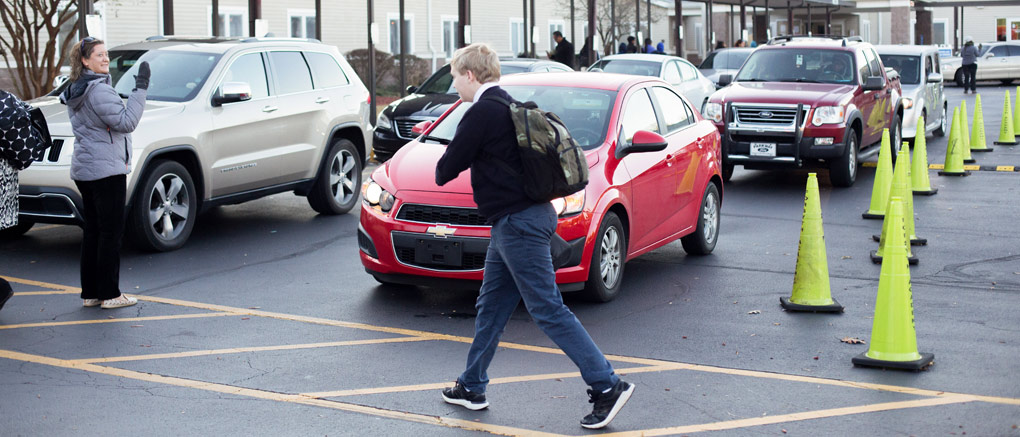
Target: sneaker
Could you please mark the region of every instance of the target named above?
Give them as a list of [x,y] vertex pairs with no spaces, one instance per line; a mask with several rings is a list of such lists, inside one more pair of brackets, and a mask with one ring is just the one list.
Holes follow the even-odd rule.
[[122,294],[118,298],[103,300],[100,306],[104,309],[111,309],[125,307],[134,305],[138,302],[136,298]]
[[83,307],[92,307],[99,306],[102,302],[98,299],[83,299]]
[[610,423],[630,398],[634,390],[634,385],[621,380],[607,392],[599,392],[589,389],[587,391],[590,398],[589,402],[595,404],[592,413],[586,416],[581,420],[581,424],[584,428],[593,429],[598,429],[604,427]]
[[486,399],[484,394],[472,392],[467,389],[457,380],[456,386],[449,388],[445,388],[442,392],[442,396],[445,402],[448,403],[462,406],[470,410],[476,411],[487,408],[489,404]]

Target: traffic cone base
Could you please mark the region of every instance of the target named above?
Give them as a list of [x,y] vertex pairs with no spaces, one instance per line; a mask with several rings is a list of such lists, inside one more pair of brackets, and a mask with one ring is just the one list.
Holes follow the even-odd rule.
[[894,361],[882,360],[869,357],[866,352],[852,358],[852,363],[856,366],[882,368],[887,369],[920,371],[933,364],[934,360],[934,354],[930,353],[919,353],[920,359],[909,361]]
[[920,195],[929,196],[937,194],[938,190],[938,189],[933,187],[928,190],[912,190],[913,195]]
[[798,304],[790,301],[790,299],[785,297],[780,297],[781,306],[787,311],[808,312],[844,312],[844,307],[838,303],[835,299],[830,299],[832,304],[814,305]]
[[993,142],[994,145],[1003,146],[1014,146],[1020,144],[1020,141],[1015,140],[1011,142],[1005,142],[997,141]]
[[971,158],[967,159],[964,159],[963,162],[967,164],[972,164],[977,162],[975,159]]
[[978,153],[993,152],[994,150],[995,149],[988,148],[984,149],[971,149],[972,152],[980,152]]
[[862,214],[862,218],[876,220],[874,219],[880,220],[884,218],[884,214],[880,214],[870,213],[867,212]]
[[937,173],[941,176],[969,176],[972,172],[964,170],[966,171],[958,172],[952,172],[940,171]]
[[[910,239],[910,244],[914,246],[927,245],[927,239],[921,238]],[[872,237],[874,242],[881,242],[881,235],[873,235]]]
[[[882,262],[883,256],[878,254],[878,250],[874,250],[870,252],[871,261],[875,264],[879,264]],[[908,265],[919,265],[919,259],[913,254],[907,255]]]

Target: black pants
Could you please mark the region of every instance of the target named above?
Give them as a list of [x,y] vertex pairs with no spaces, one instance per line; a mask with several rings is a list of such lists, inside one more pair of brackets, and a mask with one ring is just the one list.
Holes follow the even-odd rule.
[[965,93],[968,89],[976,92],[976,77],[977,65],[975,62],[974,64],[962,65],[964,86]]
[[80,268],[82,299],[98,299],[103,300],[116,298],[121,295],[119,286],[120,250],[125,224],[126,175],[117,175],[93,181],[75,181],[83,199],[84,233],[82,242]]

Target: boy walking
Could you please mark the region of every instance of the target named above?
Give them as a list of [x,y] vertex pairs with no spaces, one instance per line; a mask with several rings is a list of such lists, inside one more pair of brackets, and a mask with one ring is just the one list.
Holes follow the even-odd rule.
[[588,392],[594,411],[580,420],[583,427],[593,429],[605,427],[616,415],[633,393],[634,386],[620,379],[579,321],[564,304],[556,283],[550,252],[550,240],[557,226],[557,215],[549,202],[537,203],[527,197],[516,176],[503,170],[497,160],[519,173],[523,172],[515,129],[507,107],[489,96],[511,101],[512,97],[496,85],[500,75],[498,56],[488,45],[475,43],[456,51],[451,62],[454,86],[464,102],[474,102],[461,121],[454,136],[437,165],[436,182],[440,187],[470,167],[474,200],[491,227],[491,238],[486,256],[484,278],[476,306],[477,314],[474,339],[468,354],[466,369],[458,378],[455,386],[442,391],[444,401],[473,410],[480,410],[489,406],[484,394],[488,383],[487,369],[494,355],[504,328],[521,300],[536,323],[578,367],[585,382],[591,387]]

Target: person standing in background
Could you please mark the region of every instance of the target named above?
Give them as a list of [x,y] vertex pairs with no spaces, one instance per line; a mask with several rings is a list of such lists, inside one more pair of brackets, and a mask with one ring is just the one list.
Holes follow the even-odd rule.
[[961,52],[962,60],[962,68],[964,93],[966,94],[969,89],[972,93],[976,94],[976,77],[977,65],[976,60],[978,56],[979,52],[971,36],[966,36],[965,43]]
[[575,63],[575,56],[574,47],[572,43],[564,37],[560,31],[553,31],[553,38],[557,43],[557,45],[554,52],[547,52],[549,59],[559,62],[572,68],[576,68]]
[[[150,76],[150,66],[144,61],[138,64],[132,91],[125,104],[111,82],[108,53],[104,41],[91,37],[86,37],[73,46],[70,54],[71,64],[70,84],[59,97],[67,107],[75,140],[70,172],[82,196],[84,224],[80,266],[83,307],[100,306],[105,309],[119,308],[137,304],[136,298],[122,294],[119,287],[120,249],[125,223],[126,177],[131,170],[131,134],[135,129],[143,113]],[[131,80],[124,76],[120,81]]]

